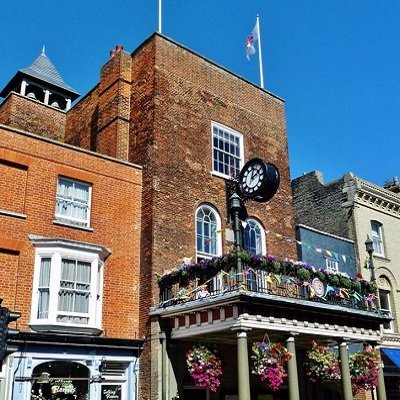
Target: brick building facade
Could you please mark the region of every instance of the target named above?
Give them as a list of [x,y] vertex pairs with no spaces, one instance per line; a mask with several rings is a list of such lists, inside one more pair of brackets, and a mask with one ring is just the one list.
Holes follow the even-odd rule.
[[[294,236],[284,108],[284,102],[276,96],[266,92],[172,41],[156,33],[130,55],[118,46],[101,72],[99,84],[67,113],[67,142],[135,163],[143,166],[143,195],[141,245],[141,311],[142,333],[149,337],[148,309],[159,301],[159,291],[154,275],[179,264],[185,256],[196,260],[196,210],[203,204],[209,204],[218,212],[223,228],[228,224],[225,181],[229,176],[214,173],[212,129],[214,123],[238,134],[243,139],[241,163],[255,157],[260,157],[276,165],[280,172],[281,184],[277,195],[267,204],[249,203],[248,214],[262,222],[263,227],[290,237]],[[295,257],[295,246],[272,237],[266,238],[268,252],[280,258]],[[221,254],[227,251],[224,229],[221,229]],[[153,391],[153,395],[143,393],[144,398],[156,398]],[[142,362],[142,373],[146,370]]]
[[[106,208],[107,214],[96,214],[106,230],[79,229],[79,236],[70,238],[71,227],[64,227],[61,209],[61,222],[47,217],[46,229],[62,237],[64,245],[77,240],[96,245],[89,248],[105,256],[112,250],[105,263],[105,273],[115,254],[113,247],[121,246],[121,259],[132,257],[128,268],[104,279],[103,323],[80,331],[89,349],[93,341],[111,340],[121,330],[123,339],[144,337],[144,349],[140,359],[140,381],[139,398],[144,400],[173,398],[177,395],[184,398],[215,399],[238,395],[241,400],[269,393],[254,375],[249,386],[248,349],[254,341],[270,336],[271,340],[285,342],[296,355],[295,341],[303,353],[307,341],[315,335],[327,340],[341,340],[342,354],[347,354],[344,336],[360,341],[377,340],[378,334],[376,328],[384,317],[376,315],[358,305],[353,309],[342,303],[323,304],[313,301],[296,279],[284,279],[282,285],[270,284],[272,273],[259,269],[261,259],[265,266],[276,265],[265,255],[272,254],[280,260],[296,259],[295,234],[289,168],[284,103],[279,97],[256,86],[162,35],[154,34],[130,55],[118,45],[100,72],[99,83],[69,110],[65,91],[65,130],[56,137],[62,144],[42,140],[55,148],[68,149],[67,158],[72,164],[82,162],[71,154],[102,160],[101,165],[81,164],[86,174],[105,173],[108,178],[101,181],[103,191],[98,209]],[[233,185],[245,162],[256,157],[272,164],[279,170],[280,184],[276,194],[269,202],[247,201],[240,211],[241,224],[234,224],[229,187]],[[185,368],[185,353],[190,346],[203,341],[220,347],[227,368],[218,394],[195,387]],[[318,398],[321,392],[297,379],[297,365],[295,356],[290,363],[290,383],[283,388],[282,396],[293,400],[300,391],[305,398]],[[60,244],[46,241],[40,231],[30,232],[28,244],[46,261],[48,246]],[[222,257],[232,250],[232,224],[250,258],[243,253]],[[121,393],[121,400],[135,398],[135,385],[128,380]],[[40,121],[37,134],[47,137],[53,133],[52,122]],[[30,102],[37,99],[28,98],[22,85],[6,95]],[[190,269],[209,272],[216,267],[215,276],[192,275]],[[95,360],[94,371],[101,372],[110,355],[104,355],[105,364]],[[190,278],[171,283],[167,279],[186,273]],[[48,329],[36,316],[32,329]],[[230,275],[220,267],[233,258]],[[46,92],[43,107],[52,107],[50,93]],[[96,185],[85,175],[70,178]],[[0,108],[0,121],[9,121],[7,113]],[[207,289],[207,298],[198,296],[199,289]],[[138,366],[132,359],[127,375]],[[15,219],[27,212],[20,206]],[[90,400],[100,400],[99,392],[91,395]],[[60,321],[68,319],[68,315],[61,314]],[[79,216],[78,223],[85,223],[85,218]],[[25,277],[32,279],[32,270]],[[139,173],[134,164],[143,168]],[[67,172],[57,172],[64,178]],[[57,323],[49,327],[58,330]],[[127,352],[130,343],[124,341]],[[43,282],[37,277],[32,282]],[[130,186],[124,180],[138,185]]]
[[[64,137],[66,112],[17,93],[11,92],[0,106],[0,172],[1,176],[0,205],[0,296],[3,300],[2,306],[21,313],[21,317],[10,327],[17,327],[21,333],[12,342],[22,350],[7,358],[0,373],[0,398],[7,399],[47,398],[48,392],[74,395],[78,398],[97,399],[99,394],[111,389],[118,389],[126,396],[137,391],[135,376],[138,372],[138,359],[143,343],[139,338],[139,291],[142,170],[136,165],[62,143]],[[48,373],[47,382],[37,383],[40,376],[45,380]]]

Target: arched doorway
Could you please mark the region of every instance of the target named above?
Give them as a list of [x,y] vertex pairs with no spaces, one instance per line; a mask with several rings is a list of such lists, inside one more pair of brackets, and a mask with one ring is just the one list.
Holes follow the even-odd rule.
[[89,369],[85,366],[81,364],[73,362],[51,361],[39,365],[34,368],[32,376],[35,377],[32,385],[31,400],[87,400],[89,391]]

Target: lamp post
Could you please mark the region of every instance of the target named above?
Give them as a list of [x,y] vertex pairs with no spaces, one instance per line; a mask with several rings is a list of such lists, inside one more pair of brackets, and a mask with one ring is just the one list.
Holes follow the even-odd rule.
[[237,277],[238,287],[240,288],[243,282],[243,268],[241,256],[241,234],[239,216],[239,212],[241,208],[241,202],[240,198],[237,193],[233,193],[229,200],[230,209],[233,213],[234,231],[234,242],[237,259]]
[[369,258],[369,268],[371,272],[371,282],[372,282],[376,285],[377,291],[377,295],[376,304],[378,309],[380,309],[380,304],[379,291],[377,287],[376,282],[375,269],[373,261],[373,255],[374,249],[373,244],[373,240],[367,234],[367,239],[365,243],[367,254],[368,252]]

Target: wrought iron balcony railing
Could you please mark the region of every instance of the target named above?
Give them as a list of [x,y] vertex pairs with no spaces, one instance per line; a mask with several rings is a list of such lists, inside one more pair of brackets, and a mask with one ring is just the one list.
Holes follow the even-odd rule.
[[264,269],[244,268],[242,283],[238,283],[238,275],[232,268],[229,273],[222,270],[212,277],[206,280],[197,278],[180,280],[175,282],[171,281],[166,285],[160,285],[160,302],[159,306],[163,308],[189,302],[200,301],[205,298],[216,299],[227,293],[237,292],[246,293],[265,298],[272,295],[297,300],[303,300],[320,303],[322,307],[326,305],[334,305],[359,310],[378,312],[375,295],[369,292],[371,288],[367,285],[360,285],[360,290],[358,291],[351,287],[345,288],[339,285],[334,285],[311,275],[308,281],[295,276],[272,273]]

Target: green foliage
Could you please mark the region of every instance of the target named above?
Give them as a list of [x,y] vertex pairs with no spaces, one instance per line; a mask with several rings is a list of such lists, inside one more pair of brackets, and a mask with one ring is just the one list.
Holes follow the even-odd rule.
[[297,274],[296,274],[299,279],[303,281],[309,281],[311,276],[311,275],[310,271],[304,268],[300,268],[297,270]]

